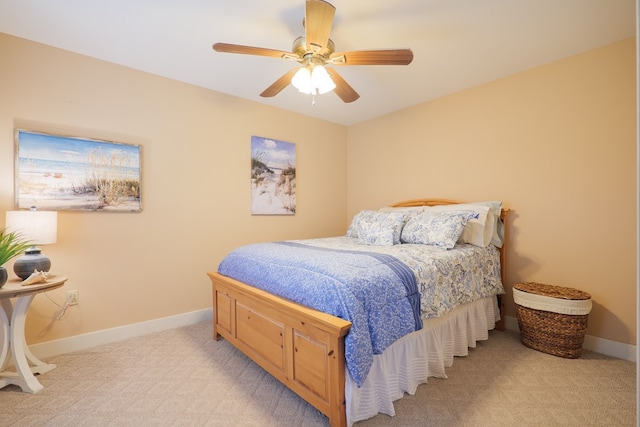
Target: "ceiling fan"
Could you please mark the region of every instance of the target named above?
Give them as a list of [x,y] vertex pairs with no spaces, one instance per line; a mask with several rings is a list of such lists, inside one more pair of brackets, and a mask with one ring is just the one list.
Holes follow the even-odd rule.
[[215,43],[212,48],[217,52],[244,54],[279,58],[298,62],[301,66],[291,70],[278,79],[259,95],[263,97],[274,97],[290,84],[302,92],[313,95],[325,93],[332,90],[346,103],[352,102],[358,99],[359,95],[340,75],[335,69],[326,67],[326,65],[340,66],[345,65],[409,65],[414,58],[411,49],[390,49],[335,52],[334,42],[329,38],[335,13],[335,7],[324,0],[306,0],[306,10],[303,22],[305,34],[294,41],[292,52],[226,43]]

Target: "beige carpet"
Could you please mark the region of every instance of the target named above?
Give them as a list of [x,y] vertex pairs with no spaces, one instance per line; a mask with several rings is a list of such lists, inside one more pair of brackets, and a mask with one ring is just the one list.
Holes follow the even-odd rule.
[[[15,385],[0,389],[0,426],[328,426],[327,419],[246,358],[225,341],[213,342],[211,324],[201,323],[74,353],[58,356],[47,361],[57,364],[58,368],[38,378],[46,388],[36,395],[23,394]],[[453,367],[448,369],[448,379],[431,379],[412,396],[407,395],[396,403],[396,417],[383,415],[361,422],[357,426],[636,426],[636,367],[634,363],[611,358],[585,351],[579,360],[562,359],[529,349],[520,344],[518,333],[508,332],[491,332],[490,340],[479,344],[467,357],[456,359]]]

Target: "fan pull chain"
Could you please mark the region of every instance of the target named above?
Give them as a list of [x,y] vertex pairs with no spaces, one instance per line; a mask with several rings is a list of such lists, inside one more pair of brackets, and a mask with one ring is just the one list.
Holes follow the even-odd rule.
[[313,94],[312,97],[312,106],[315,105],[316,101],[315,100],[315,94]]

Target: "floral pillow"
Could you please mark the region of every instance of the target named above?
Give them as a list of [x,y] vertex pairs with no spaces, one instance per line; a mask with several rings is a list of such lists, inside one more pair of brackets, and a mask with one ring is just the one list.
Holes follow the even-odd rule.
[[347,232],[347,237],[357,237],[360,244],[383,246],[389,246],[401,243],[400,240],[401,232],[406,220],[406,213],[398,212],[384,212],[368,210],[364,210],[355,215]]
[[460,210],[462,211],[445,211],[431,212],[427,210],[423,213],[409,219],[402,230],[401,237],[401,242],[406,243],[432,245],[447,249],[453,248],[461,235],[468,221],[478,217],[478,213],[474,211]]
[[364,210],[357,213],[353,218],[350,224],[346,233],[346,237],[358,238],[358,231],[357,229],[359,222],[371,216],[374,211],[368,210]]

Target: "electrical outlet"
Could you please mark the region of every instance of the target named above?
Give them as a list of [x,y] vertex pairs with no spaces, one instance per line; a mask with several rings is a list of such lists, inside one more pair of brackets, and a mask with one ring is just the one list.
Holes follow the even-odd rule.
[[77,290],[69,290],[71,291],[67,291],[66,298],[66,302],[70,305],[77,305],[79,302],[79,291]]

